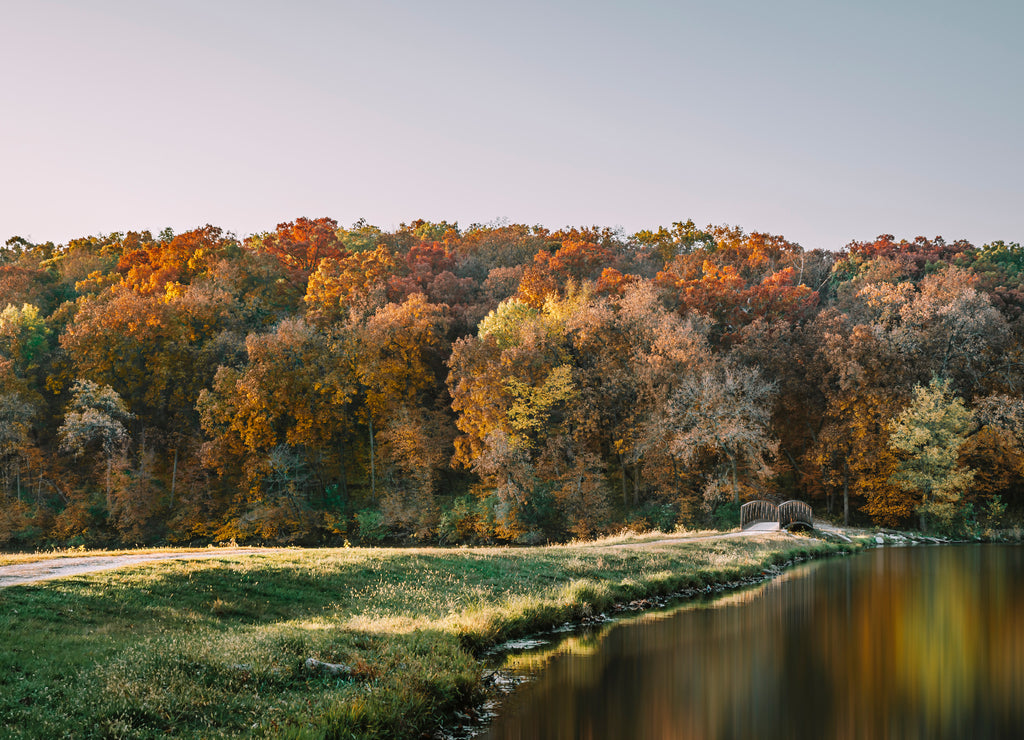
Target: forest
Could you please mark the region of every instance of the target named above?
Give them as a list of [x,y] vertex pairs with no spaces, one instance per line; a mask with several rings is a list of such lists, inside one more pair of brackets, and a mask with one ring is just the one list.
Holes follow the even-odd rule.
[[299,218],[243,240],[212,225],[183,233],[127,232],[39,244],[12,236],[0,253],[0,548],[167,543],[365,544],[414,542],[531,544],[587,538],[618,530],[733,525],[741,501],[803,499],[833,522],[969,534],[1021,522],[1024,512],[1024,252],[1018,243],[933,239],[854,241],[841,251],[807,250],[781,236],[686,221],[632,234],[599,226],[558,230],[501,222],[469,227],[417,220],[389,232],[360,221],[347,228],[328,218]]

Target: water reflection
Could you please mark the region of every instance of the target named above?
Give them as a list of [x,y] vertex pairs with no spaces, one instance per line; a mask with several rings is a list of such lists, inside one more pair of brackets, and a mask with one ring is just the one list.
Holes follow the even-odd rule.
[[687,608],[616,625],[599,635],[569,640],[553,651],[512,658],[517,667],[545,664],[537,679],[511,698],[486,736],[493,739],[542,738],[1016,738],[1024,734],[1024,547],[965,546],[934,548],[885,549],[796,569],[791,577],[717,602],[716,608]]

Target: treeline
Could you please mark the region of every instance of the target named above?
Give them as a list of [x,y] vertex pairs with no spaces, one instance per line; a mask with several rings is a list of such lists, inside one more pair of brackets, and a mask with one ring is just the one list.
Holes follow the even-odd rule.
[[299,219],[243,241],[210,225],[184,234],[118,233],[54,244],[10,238],[0,258],[0,546],[218,541],[324,543],[351,541],[536,542],[590,536],[627,526],[668,528],[730,521],[740,501],[754,497],[801,498],[839,520],[955,531],[978,530],[1024,510],[1024,252],[1018,244],[933,240],[853,242],[843,252],[807,251],[779,236],[684,223],[629,235],[613,230],[415,222],[388,233],[361,221],[345,229],[329,218]]

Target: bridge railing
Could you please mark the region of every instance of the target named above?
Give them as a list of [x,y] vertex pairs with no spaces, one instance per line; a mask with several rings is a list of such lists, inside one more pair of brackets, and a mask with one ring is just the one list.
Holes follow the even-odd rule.
[[744,529],[755,524],[765,522],[778,522],[781,528],[790,528],[794,526],[805,526],[813,529],[813,514],[811,508],[807,503],[796,500],[791,500],[777,506],[772,502],[764,500],[755,500],[743,504],[740,509],[740,527]]
[[778,521],[777,507],[772,502],[763,500],[749,501],[740,507],[740,525],[742,530],[754,524],[765,522],[774,522]]
[[780,528],[790,528],[795,525],[802,525],[813,529],[813,514],[811,508],[807,503],[796,500],[789,500],[778,506],[778,519]]

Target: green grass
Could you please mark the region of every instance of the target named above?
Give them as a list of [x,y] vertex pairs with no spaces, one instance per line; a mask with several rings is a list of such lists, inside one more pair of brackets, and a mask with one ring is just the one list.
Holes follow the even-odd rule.
[[[480,697],[479,651],[500,641],[538,631],[609,608],[614,602],[748,576],[796,556],[814,556],[840,549],[813,539],[776,536],[753,539],[617,548],[606,542],[540,548],[291,550],[158,563],[0,590],[0,728],[4,737],[51,738],[381,737],[416,737]],[[341,678],[310,674],[303,666],[308,657],[353,666],[352,677]]]

